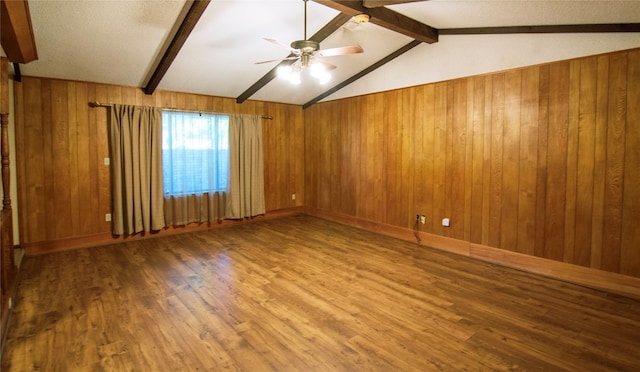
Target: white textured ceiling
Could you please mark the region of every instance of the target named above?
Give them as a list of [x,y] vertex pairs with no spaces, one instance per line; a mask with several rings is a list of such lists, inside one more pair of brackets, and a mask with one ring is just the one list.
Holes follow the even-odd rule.
[[[21,66],[22,75],[46,77],[144,87],[155,67],[155,62],[173,34],[176,22],[186,13],[185,1],[171,0],[87,1],[29,0],[39,60]],[[257,64],[253,62],[286,57],[288,51],[261,38],[274,38],[286,44],[304,38],[303,0],[213,0],[157,88],[162,89],[236,98],[277,64]],[[441,36],[438,43],[420,45],[325,99],[330,100],[552,61],[625,49],[640,47],[640,33],[611,33],[607,34],[557,34]],[[469,27],[611,23],[640,23],[640,1],[494,1],[433,0],[390,6],[393,10],[439,29]],[[250,99],[297,104],[305,103],[411,41],[411,39],[372,24],[357,25],[351,21],[321,43],[323,49],[358,44],[366,51],[360,55],[329,57],[328,61],[338,66],[333,72],[333,80],[324,86],[307,79],[297,87],[276,78],[254,94]],[[337,15],[337,11],[309,1],[308,6],[308,38]]]

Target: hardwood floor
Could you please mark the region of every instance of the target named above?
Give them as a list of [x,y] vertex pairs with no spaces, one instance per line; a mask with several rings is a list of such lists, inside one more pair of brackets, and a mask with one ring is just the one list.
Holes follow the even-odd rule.
[[640,301],[585,288],[472,260],[308,216],[296,216],[161,238],[26,258],[1,366],[3,371],[204,371],[232,370],[255,371],[526,370],[631,371],[640,369]]

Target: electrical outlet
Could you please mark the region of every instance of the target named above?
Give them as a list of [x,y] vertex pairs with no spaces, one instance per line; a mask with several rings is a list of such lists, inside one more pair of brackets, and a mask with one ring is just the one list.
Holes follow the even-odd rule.
[[104,160],[104,164],[105,166],[109,166],[110,164],[110,159],[109,157],[105,157]]
[[427,216],[424,215],[420,216],[420,220],[421,224],[425,224],[426,222],[426,217]]
[[442,226],[448,227],[450,226],[450,222],[449,218],[443,218],[442,221]]
[[106,214],[105,215],[105,221],[110,222],[111,220],[111,215],[112,214],[108,213]]
[[296,194],[294,193],[292,194],[291,195],[291,200],[296,200]]

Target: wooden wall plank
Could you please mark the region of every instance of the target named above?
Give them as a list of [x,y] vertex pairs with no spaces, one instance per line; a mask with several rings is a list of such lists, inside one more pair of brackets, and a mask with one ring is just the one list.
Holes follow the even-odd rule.
[[538,165],[537,161],[539,110],[539,69],[534,67],[522,71],[522,96],[520,117],[521,137],[520,142],[519,165],[518,218],[517,246],[516,251],[520,253],[535,255],[536,209],[536,189]]
[[77,102],[77,87],[78,83],[73,82],[68,85],[68,96],[66,109],[68,113],[68,155],[69,183],[67,187],[69,190],[69,208],[70,218],[67,224],[69,224],[72,231],[81,231],[80,222],[82,218],[80,215],[80,200],[77,196],[79,195],[80,182],[79,167],[80,169],[78,154],[78,136],[77,134],[79,126],[78,121],[78,115],[82,115],[82,111],[78,111]]
[[72,84],[68,84],[54,79],[51,83],[51,97],[52,95],[51,108],[52,117],[51,126],[51,136],[48,138],[52,146],[52,165],[50,171],[56,171],[50,175],[53,182],[53,195],[53,207],[57,217],[54,221],[55,231],[54,239],[71,235],[72,228],[71,223],[71,192],[69,188],[71,181],[69,132],[70,130],[69,122],[68,97],[76,92],[71,92]]
[[76,205],[72,207],[72,211],[77,222],[77,231],[83,235],[88,235],[93,233],[92,220],[84,217],[99,209],[91,209],[91,204],[92,200],[96,194],[91,194],[91,180],[95,178],[91,169],[91,161],[90,153],[91,149],[90,136],[89,111],[88,84],[79,82],[75,84],[75,107],[69,109],[76,111],[75,116],[75,129],[73,136],[76,143],[76,151],[74,155],[76,163],[72,168],[77,186],[76,190],[77,196],[74,201]]
[[[87,209],[101,214],[100,197],[95,197],[100,194],[100,187],[99,178],[100,168],[104,167],[102,159],[99,158],[99,151],[98,146],[95,146],[90,139],[97,138],[98,129],[100,128],[99,119],[99,112],[101,117],[107,115],[101,110],[87,110],[86,130],[85,134],[87,137],[83,139],[86,144],[87,149],[86,160],[86,173],[80,173],[87,179],[89,198],[85,200],[85,205]],[[84,218],[85,222],[90,226],[85,235],[99,233],[101,230],[100,226],[102,221],[96,218]],[[86,84],[86,103],[92,100],[97,100],[95,84]],[[79,99],[80,105],[85,102]],[[87,210],[83,216],[89,215]]]
[[597,77],[596,88],[597,92],[596,109],[596,120],[595,135],[596,139],[594,159],[594,191],[591,246],[591,255],[590,266],[597,269],[601,268],[603,241],[604,215],[605,205],[606,159],[607,130],[608,112],[609,60],[609,56],[599,56],[597,59]]
[[360,124],[362,132],[368,135],[362,137],[361,147],[363,151],[362,157],[365,153],[368,160],[365,167],[361,168],[361,181],[360,188],[363,192],[361,199],[363,205],[362,216],[365,219],[377,221],[386,221],[387,202],[386,193],[384,186],[384,179],[385,157],[383,145],[385,135],[382,117],[383,113],[383,103],[384,96],[381,94],[374,94],[366,97],[360,109],[362,118]]
[[629,51],[627,75],[627,111],[625,135],[625,157],[623,206],[620,269],[621,274],[633,276],[640,276],[640,230],[637,225],[640,220],[640,91],[640,50]]
[[474,114],[475,114],[473,106],[474,102],[475,80],[471,78],[468,82],[466,92],[466,118],[465,135],[465,156],[464,163],[465,167],[464,200],[464,213],[463,217],[464,229],[464,234],[462,240],[466,241],[470,241],[472,224],[471,213],[473,197],[472,191],[474,183],[473,182],[473,138]]
[[[14,99],[19,102],[22,98],[28,105],[16,105],[16,123],[21,122],[21,131],[16,124],[16,152],[23,155],[24,163],[17,159],[16,174],[20,186],[18,192],[20,227],[20,242],[27,241],[31,239],[46,239],[44,195],[44,161],[42,119],[42,88],[41,81],[26,80],[21,84],[14,84]],[[31,224],[25,224],[24,221],[31,221]]]
[[471,203],[469,216],[470,232],[469,241],[473,243],[482,244],[484,213],[483,194],[484,196],[484,167],[485,159],[484,152],[485,128],[486,124],[484,119],[485,117],[485,77],[477,77],[473,79],[472,106],[472,122],[470,131],[472,146],[471,162],[469,167],[471,170]]
[[[110,231],[110,223],[105,221],[104,215],[112,210],[111,201],[111,182],[110,167],[104,166],[103,159],[109,157],[108,134],[108,118],[109,116],[108,109],[97,111],[96,116],[95,138],[91,144],[96,148],[95,161],[103,166],[98,166],[98,172],[97,176],[98,182],[99,215],[89,217],[98,221],[100,228],[100,232]],[[99,102],[107,102],[118,103],[118,101],[110,101],[108,96],[109,92],[109,86],[103,85],[94,85],[96,93],[95,99]]]
[[544,257],[545,247],[546,221],[546,209],[548,166],[547,154],[548,150],[549,106],[550,66],[546,65],[540,67],[539,72],[539,95],[538,118],[539,124],[537,156],[537,162],[538,166],[536,176],[536,204],[535,227],[536,225],[535,238],[534,255],[538,257]]
[[484,104],[484,115],[483,164],[483,169],[482,208],[483,214],[481,219],[482,229],[482,245],[489,245],[492,229],[490,216],[491,206],[491,154],[492,148],[491,146],[493,138],[492,129],[493,85],[493,76],[485,76]]
[[607,123],[606,166],[606,172],[604,201],[603,250],[601,268],[608,271],[618,272],[620,268],[620,261],[622,214],[624,171],[626,113],[627,63],[627,53],[619,53],[611,56],[609,68],[608,115]]
[[581,62],[580,71],[578,130],[576,138],[578,142],[576,188],[575,223],[575,244],[573,262],[583,266],[590,266],[594,191],[594,173],[596,130],[597,70],[597,57],[583,59]]
[[[275,154],[271,152],[267,153],[263,153],[264,165],[265,194],[271,194],[274,190],[270,189],[273,184],[272,175],[274,174],[270,168],[274,161]],[[275,129],[275,123],[267,123],[263,120],[262,122],[263,126],[263,146],[271,148],[273,145],[274,137],[273,132]],[[272,209],[272,199],[265,199],[265,209]],[[208,108],[208,101],[201,99],[198,104],[202,107]]]
[[383,118],[383,127],[384,133],[382,145],[384,156],[384,171],[382,177],[384,184],[386,200],[387,205],[394,206],[387,211],[385,222],[394,225],[404,222],[400,215],[402,210],[405,206],[402,206],[402,186],[403,182],[397,182],[402,176],[402,161],[401,163],[403,149],[402,136],[402,122],[398,120],[399,116],[398,101],[399,91],[390,91],[385,94],[385,101],[393,103],[384,105]]
[[421,104],[416,109],[422,108],[423,115],[420,127],[421,131],[416,134],[422,137],[422,141],[423,145],[417,158],[416,165],[420,170],[420,188],[416,191],[420,194],[419,212],[425,215],[425,223],[422,227],[424,231],[433,232],[439,216],[436,215],[433,207],[434,197],[434,171],[435,167],[434,163],[436,154],[435,153],[434,138],[436,118],[434,114],[435,110],[435,85],[431,84],[423,87],[425,89],[417,92],[418,96],[417,100]]
[[337,106],[334,104],[331,110],[326,115],[326,121],[327,125],[324,126],[322,133],[319,137],[319,143],[322,149],[329,150],[321,152],[319,162],[316,163],[320,170],[318,195],[319,197],[319,208],[331,210],[332,204],[332,184],[337,181],[332,176],[331,158],[332,154],[336,149],[337,142],[336,133],[336,123],[332,116],[334,115]]
[[407,114],[414,118],[413,125],[413,152],[414,166],[412,171],[414,175],[411,187],[413,194],[411,204],[412,208],[410,212],[409,221],[409,226],[417,226],[419,230],[424,231],[425,227],[419,223],[416,225],[416,215],[424,215],[426,221],[426,210],[430,209],[427,205],[427,199],[425,191],[425,168],[424,164],[427,150],[425,142],[424,129],[426,125],[425,118],[427,115],[425,102],[423,98],[425,94],[425,86],[416,87],[414,94],[412,95],[413,105],[409,107],[410,112]]
[[[331,199],[332,209],[341,211],[339,213],[346,213],[350,208],[351,201],[343,196],[348,194],[353,191],[349,178],[348,170],[349,166],[348,160],[351,147],[350,136],[350,126],[339,125],[340,118],[347,117],[350,109],[341,103],[333,114],[332,118],[335,122],[334,130],[335,136],[335,149],[331,154],[331,162],[330,166],[331,172],[331,178],[335,181],[331,183]],[[341,189],[344,184],[345,190]]]
[[325,133],[323,133],[323,138],[325,146],[322,148],[330,148],[333,150],[323,153],[326,169],[325,177],[322,178],[325,183],[325,187],[328,191],[327,199],[325,203],[330,209],[342,211],[342,207],[340,197],[340,182],[341,184],[340,174],[341,170],[339,166],[342,154],[340,149],[344,143],[342,136],[341,126],[339,125],[340,103],[330,112],[329,119],[331,125],[329,131],[325,126]]
[[439,235],[447,236],[447,232],[441,227],[441,219],[447,217],[447,213],[445,200],[447,195],[446,192],[446,175],[445,171],[447,144],[446,142],[447,136],[446,126],[447,122],[447,99],[448,85],[445,83],[435,83],[434,112],[434,120],[433,145],[434,150],[433,167],[433,186],[432,205],[434,218],[431,231]]
[[580,60],[574,60],[569,63],[568,119],[567,132],[567,155],[565,208],[564,219],[564,237],[563,254],[565,262],[574,262],[575,248],[575,230],[576,208],[577,175],[579,122],[580,86]]
[[[41,125],[42,131],[42,135],[41,140],[43,152],[43,172],[44,176],[42,181],[43,189],[43,193],[40,197],[44,199],[44,203],[40,204],[38,199],[38,204],[43,206],[44,217],[47,221],[49,216],[55,213],[55,206],[54,197],[56,192],[54,183],[48,181],[54,179],[55,171],[53,159],[54,158],[52,129],[54,125],[52,96],[51,81],[45,81],[42,85],[42,107],[40,108],[42,111],[41,122],[35,125]],[[46,234],[44,239],[49,240],[56,239],[56,223],[44,223]],[[37,152],[37,147],[32,150]],[[57,215],[57,219],[61,218]],[[29,164],[28,168],[31,168]]]
[[490,170],[490,178],[488,186],[490,190],[490,201],[488,218],[490,227],[488,242],[490,246],[497,247],[501,247],[501,235],[502,225],[501,220],[503,204],[503,154],[504,116],[505,78],[504,73],[500,73],[493,76],[493,85],[491,115]]
[[499,247],[512,251],[517,251],[517,244],[519,200],[520,156],[521,126],[522,74],[521,70],[514,70],[506,73],[504,83],[504,114],[502,140],[502,187],[501,191],[502,197],[502,208],[500,218],[502,222]]
[[544,258],[556,260],[562,260],[564,256],[563,250],[565,231],[566,187],[567,151],[569,73],[569,62],[561,62],[550,65],[549,108],[547,163],[546,215]]
[[[415,214],[418,212],[415,207],[414,198],[414,183],[416,166],[414,155],[416,124],[416,120],[406,121],[403,120],[401,127],[401,139],[402,143],[401,160],[401,176],[403,180],[400,197],[400,209],[398,215],[398,225],[411,225],[415,220]],[[412,90],[401,90],[398,99],[397,104],[400,110],[399,117],[411,117],[415,103],[415,92]]]
[[450,231],[449,236],[458,239],[464,239],[466,226],[465,227],[466,201],[466,178],[467,143],[469,139],[467,136],[467,80],[457,80],[452,85],[452,95],[450,104],[451,110],[450,136],[451,140],[447,142],[451,155],[447,162],[448,167],[451,171],[447,181],[450,191],[447,197],[450,202],[449,216],[451,221]]
[[[305,127],[304,135],[305,149],[304,157],[306,164],[315,164],[319,157],[320,146],[317,141],[318,137],[318,131],[321,126],[322,121],[318,118],[319,108],[321,106],[315,105],[304,111],[304,122],[308,123]],[[304,182],[305,192],[304,205],[311,208],[318,209],[318,201],[319,199],[317,195],[318,183],[318,172],[305,172]],[[360,176],[358,179],[362,179]]]
[[[279,163],[279,159],[286,159],[289,147],[288,140],[286,133],[281,130],[281,125],[285,125],[281,118],[278,118],[276,126],[271,123],[273,127],[269,134],[274,137],[272,140],[271,144],[273,151],[271,151],[273,155],[269,161],[273,162],[270,170],[271,184],[274,185],[278,185],[282,186],[286,179],[286,172],[274,172],[273,166],[277,167]],[[282,205],[283,201],[283,196],[281,192],[275,192],[273,200],[274,205]],[[286,170],[286,164],[282,164],[285,166],[282,170]],[[287,191],[290,187],[286,187]]]
[[340,201],[342,213],[349,215],[356,215],[357,211],[356,207],[356,203],[358,192],[358,175],[360,143],[360,132],[359,117],[356,110],[354,110],[348,105],[340,104],[341,112],[340,117],[346,117],[349,124],[340,126],[341,132],[341,138],[343,138],[343,144],[341,148],[340,184],[341,188],[337,196]]
[[[444,195],[443,194],[444,210],[441,217],[448,217],[454,226],[460,223],[453,214],[454,197],[453,192],[454,186],[452,182],[454,169],[452,165],[454,156],[453,153],[457,151],[456,144],[453,139],[454,120],[453,117],[455,107],[454,98],[455,86],[453,81],[443,83],[446,87],[445,96],[445,105],[443,115],[444,119],[443,126],[444,137],[443,146],[444,162],[437,164],[441,167],[438,171],[442,174]],[[451,237],[453,231],[450,227],[441,227],[443,235]]]

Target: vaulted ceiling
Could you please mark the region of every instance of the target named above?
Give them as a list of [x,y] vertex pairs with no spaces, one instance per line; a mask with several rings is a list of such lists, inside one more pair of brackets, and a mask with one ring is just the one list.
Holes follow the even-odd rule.
[[[235,98],[239,102],[249,99],[295,104],[307,106],[319,101],[336,99],[575,57],[640,47],[640,1],[520,1],[516,0],[344,1],[315,0],[307,3],[307,17],[305,23],[303,0],[224,0],[202,1],[169,0],[93,1],[55,1],[29,0],[28,5],[37,53],[37,60],[16,65],[22,75],[97,82],[139,87],[148,93],[161,89]],[[274,76],[278,62],[255,64],[259,61],[281,59],[289,56],[289,50],[263,38],[275,39],[285,45],[304,38],[305,26],[307,38],[320,42],[322,49],[354,45],[361,45],[365,53],[323,58],[336,67],[329,82],[323,85],[305,76],[299,86]],[[370,15],[369,23],[357,23],[352,16],[363,13]],[[3,26],[3,54],[13,48],[5,40],[6,32]]]

